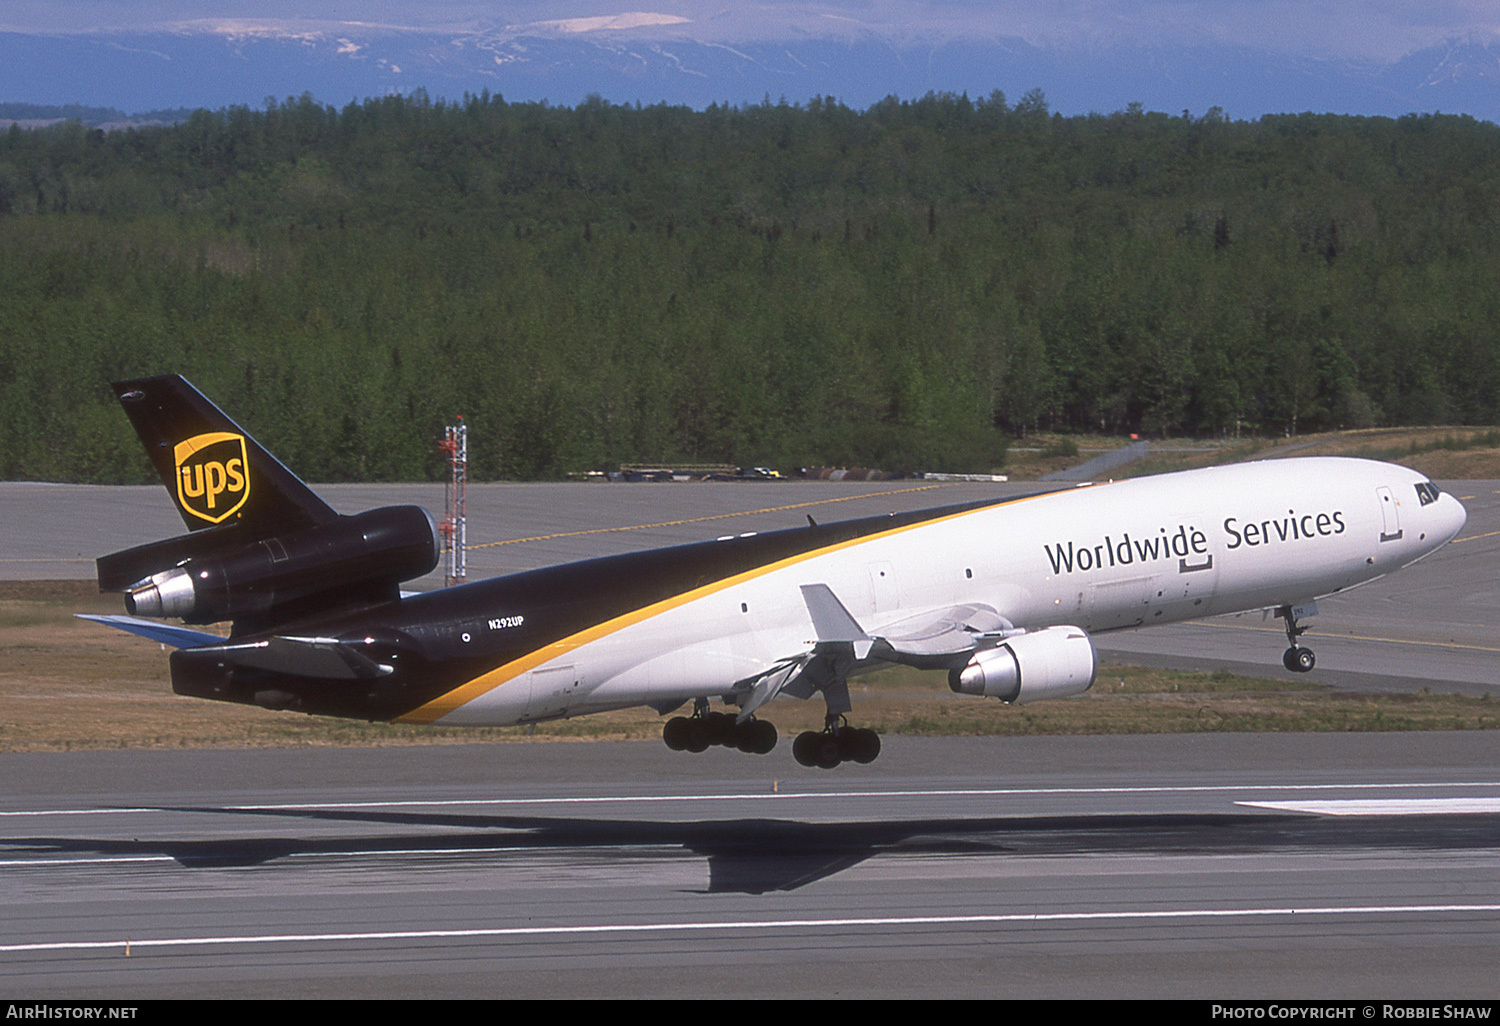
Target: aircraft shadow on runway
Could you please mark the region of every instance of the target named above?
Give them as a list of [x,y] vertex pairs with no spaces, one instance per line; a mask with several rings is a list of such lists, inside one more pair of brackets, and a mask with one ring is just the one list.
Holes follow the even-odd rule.
[[37,854],[166,855],[188,868],[256,866],[297,855],[410,851],[415,841],[425,848],[493,854],[500,860],[532,848],[561,848],[607,856],[609,850],[689,850],[709,860],[709,893],[789,891],[831,876],[878,855],[942,857],[1048,856],[1102,854],[1247,854],[1376,850],[1489,850],[1500,844],[1500,814],[1380,817],[1325,817],[1293,813],[1145,814],[969,818],[811,823],[780,819],[730,819],[681,822],[497,815],[468,815],[315,809],[254,809],[218,807],[170,807],[160,811],[409,827],[468,828],[474,832],[426,837],[411,833],[306,839],[293,836],[190,840],[133,840],[46,837],[12,838],[0,843],[6,849]]

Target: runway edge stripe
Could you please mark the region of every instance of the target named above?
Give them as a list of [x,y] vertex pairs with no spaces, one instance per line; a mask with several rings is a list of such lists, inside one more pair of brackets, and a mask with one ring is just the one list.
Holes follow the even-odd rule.
[[912,926],[952,926],[993,924],[1222,918],[1463,913],[1500,913],[1500,904],[1440,905],[1335,906],[1294,908],[1147,910],[1065,913],[1017,913],[950,916],[874,917],[815,919],[482,928],[474,929],[341,932],[250,936],[217,936],[99,941],[48,942],[0,945],[0,953],[162,948],[196,946],[355,941],[453,939],[677,932]]

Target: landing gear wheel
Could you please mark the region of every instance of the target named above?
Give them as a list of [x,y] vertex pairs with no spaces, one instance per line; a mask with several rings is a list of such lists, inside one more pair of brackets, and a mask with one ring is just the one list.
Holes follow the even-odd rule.
[[795,760],[801,765],[809,768],[817,765],[817,749],[824,734],[814,731],[805,731],[797,736],[793,743],[792,749]]
[[752,720],[743,725],[743,734],[746,740],[741,749],[753,754],[763,755],[768,754],[776,747],[778,736],[775,726],[768,721]]
[[734,725],[726,739],[725,743],[739,751],[748,754],[754,754],[755,748],[751,733],[752,729],[759,721],[747,721],[746,723]]
[[817,734],[818,742],[815,748],[815,762],[818,767],[824,769],[832,769],[837,767],[843,760],[840,741],[837,734],[829,733]]
[[841,751],[845,752],[845,757],[861,764],[868,764],[877,758],[881,749],[880,736],[873,729],[847,728],[842,732],[841,743]]
[[803,766],[833,769],[846,760],[866,764],[878,757],[881,747],[879,735],[873,730],[841,726],[828,728],[821,732],[809,731],[799,734],[793,743],[793,756]]
[[778,738],[775,726],[771,722],[752,719],[744,723],[738,723],[735,714],[709,711],[699,708],[691,717],[675,716],[663,726],[663,740],[670,750],[700,753],[715,745],[731,747],[750,754],[767,754],[775,748]]
[[701,722],[707,738],[710,745],[734,745],[736,730],[735,718],[728,713],[716,712],[708,712],[701,716]]
[[686,750],[692,721],[685,717],[678,716],[669,720],[663,729],[663,739],[668,748],[674,751],[681,751]]
[[1284,652],[1283,661],[1285,668],[1292,672],[1304,673],[1314,669],[1316,660],[1313,651],[1297,644],[1298,638],[1307,631],[1306,627],[1299,626],[1290,606],[1283,606],[1278,609],[1278,615],[1284,620],[1287,639],[1290,647]]
[[698,718],[688,719],[688,727],[684,749],[695,754],[705,751],[712,743],[711,732],[702,719]]
[[742,723],[733,724],[724,743],[733,747],[747,754],[768,754],[777,744],[777,733],[774,725],[766,721],[752,719]]
[[1315,655],[1312,650],[1305,647],[1291,647],[1286,650],[1283,659],[1284,666],[1290,671],[1304,673],[1313,669],[1316,663]]

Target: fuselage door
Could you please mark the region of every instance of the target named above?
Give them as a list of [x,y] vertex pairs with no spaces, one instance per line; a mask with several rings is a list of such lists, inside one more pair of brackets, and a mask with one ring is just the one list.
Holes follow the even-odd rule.
[[530,696],[524,720],[533,721],[560,717],[566,713],[581,685],[581,675],[573,665],[533,670],[530,674]]
[[1113,581],[1088,584],[1086,596],[1085,627],[1092,632],[1121,628],[1141,626],[1147,618],[1152,599],[1158,594],[1157,575],[1142,575]]
[[1399,510],[1399,505],[1389,487],[1382,486],[1377,488],[1377,494],[1380,501],[1383,524],[1380,539],[1381,543],[1402,539],[1403,533],[1400,525]]
[[875,612],[889,612],[900,608],[900,595],[892,564],[888,562],[878,562],[867,565],[873,594],[873,608]]

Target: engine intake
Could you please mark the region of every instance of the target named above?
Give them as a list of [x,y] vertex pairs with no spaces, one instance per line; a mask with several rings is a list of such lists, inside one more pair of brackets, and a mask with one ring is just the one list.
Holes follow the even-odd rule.
[[1075,626],[1058,626],[1011,637],[995,648],[979,652],[963,667],[949,671],[949,687],[957,693],[998,698],[1004,702],[1021,704],[1041,699],[1065,697],[1086,692],[1095,678],[1097,659],[1092,641],[1086,632]]

